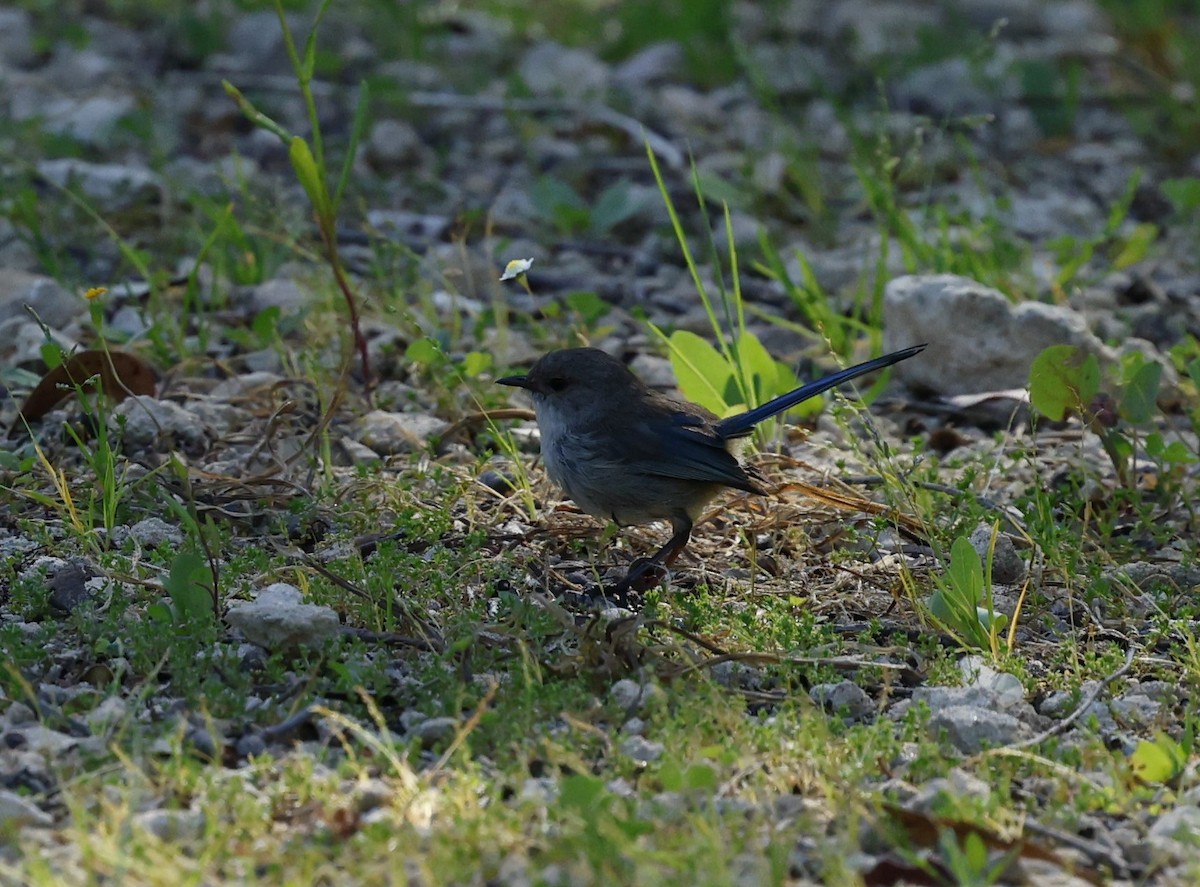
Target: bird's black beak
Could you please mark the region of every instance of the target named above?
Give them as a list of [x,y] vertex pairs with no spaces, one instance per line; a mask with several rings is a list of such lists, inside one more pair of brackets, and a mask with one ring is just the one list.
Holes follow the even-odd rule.
[[529,390],[531,388],[529,379],[527,375],[513,375],[500,378],[495,380],[497,384],[522,388]]

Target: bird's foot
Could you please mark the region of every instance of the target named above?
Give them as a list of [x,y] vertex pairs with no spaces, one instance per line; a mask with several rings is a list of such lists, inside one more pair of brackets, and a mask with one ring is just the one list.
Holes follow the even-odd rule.
[[632,563],[624,578],[605,592],[618,601],[625,600],[629,592],[644,592],[662,583],[669,573],[668,569],[655,559],[651,558],[639,558]]

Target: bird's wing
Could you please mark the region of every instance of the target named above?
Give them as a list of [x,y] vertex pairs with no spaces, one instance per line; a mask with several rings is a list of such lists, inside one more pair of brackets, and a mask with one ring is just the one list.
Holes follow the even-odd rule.
[[665,456],[648,461],[644,456],[638,460],[639,468],[660,476],[717,483],[755,493],[763,492],[728,449],[726,443],[703,418],[680,411],[673,416],[673,424],[664,432],[660,432],[659,446],[654,449]]

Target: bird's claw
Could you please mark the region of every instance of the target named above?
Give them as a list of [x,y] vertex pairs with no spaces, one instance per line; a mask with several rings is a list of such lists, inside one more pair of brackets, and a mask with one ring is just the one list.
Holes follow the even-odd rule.
[[624,578],[613,586],[606,590],[606,594],[619,602],[625,602],[630,592],[642,593],[660,584],[668,575],[669,570],[654,558],[638,558],[631,565]]

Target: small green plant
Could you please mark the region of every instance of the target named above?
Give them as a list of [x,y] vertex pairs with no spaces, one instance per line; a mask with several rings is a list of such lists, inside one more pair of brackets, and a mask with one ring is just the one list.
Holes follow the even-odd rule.
[[956,538],[951,548],[949,565],[943,575],[935,578],[936,589],[928,601],[929,612],[940,625],[956,637],[966,647],[989,651],[994,659],[999,658],[1001,635],[1010,620],[1007,615],[996,612],[993,601],[991,573],[991,553],[994,548],[995,528],[986,564],[965,535]]
[[[651,325],[652,329],[666,345],[681,390],[686,397],[707,407],[719,416],[756,406],[797,386],[796,374],[787,366],[773,359],[746,325],[746,302],[742,297],[737,253],[728,206],[723,207],[729,259],[731,288],[720,281],[720,312],[702,279],[695,259],[688,245],[686,235],[653,152],[646,148],[652,170],[679,244],[719,346],[715,348],[693,333],[679,330],[669,334]],[[693,185],[702,209],[706,203],[693,170]]]
[[[1190,385],[1190,400],[1186,413],[1193,432],[1200,439],[1200,341],[1193,337],[1189,337],[1171,350],[1171,359],[1185,381],[1185,387]],[[1196,456],[1200,457],[1200,444],[1198,444]]]
[[628,853],[638,838],[653,831],[653,823],[640,818],[632,805],[613,794],[605,786],[603,780],[583,774],[573,774],[562,779],[559,797],[559,805],[564,813],[580,822],[581,827],[576,839],[580,845],[578,849],[587,860],[594,873],[607,882],[625,882],[635,872],[634,863]]
[[1158,237],[1159,228],[1151,223],[1138,223],[1127,233],[1121,233],[1122,226],[1128,217],[1141,180],[1141,170],[1136,170],[1131,174],[1121,198],[1111,207],[1104,227],[1095,235],[1088,237],[1063,236],[1050,241],[1046,245],[1055,254],[1058,270],[1052,283],[1056,291],[1062,293],[1078,280],[1099,252],[1106,250],[1110,266],[1118,271],[1144,260]]
[[1137,481],[1133,467],[1140,443],[1144,455],[1169,470],[1197,461],[1195,456],[1180,439],[1169,442],[1159,430],[1145,431],[1157,411],[1157,399],[1163,367],[1136,352],[1125,356],[1120,365],[1105,377],[1095,356],[1083,353],[1073,345],[1060,345],[1046,348],[1032,363],[1030,377],[1030,400],[1034,408],[1051,420],[1060,421],[1070,414],[1079,416],[1087,428],[1098,436],[1120,483],[1132,489]]
[[973,830],[968,832],[960,839],[953,829],[944,829],[939,835],[938,845],[942,862],[952,875],[952,883],[961,887],[988,887],[999,882],[1020,854],[1020,846],[1014,847],[992,861],[986,843],[979,833]]
[[[859,296],[855,308],[857,314],[873,319],[880,318],[889,257],[896,249],[907,273],[951,273],[966,276],[1016,297],[1021,291],[1015,275],[1028,253],[1027,249],[1002,222],[1003,200],[998,201],[994,209],[980,219],[965,209],[936,203],[918,209],[911,206],[904,193],[916,183],[928,188],[933,182],[934,171],[929,169],[921,149],[928,136],[923,130],[914,134],[912,146],[898,146],[886,132],[859,134],[848,117],[845,121],[854,139],[853,168],[867,205],[880,230],[881,237],[872,286]],[[965,137],[956,139],[964,156],[962,163],[969,171],[978,169],[979,164]],[[979,126],[976,120],[964,120],[962,126]],[[987,190],[980,174],[982,192]]]
[[164,587],[169,596],[170,604],[160,601],[150,605],[147,612],[151,619],[180,626],[213,621],[215,589],[211,589],[212,575],[209,566],[201,555],[194,551],[182,551],[172,561]]
[[366,341],[361,329],[357,297],[340,254],[336,227],[339,208],[350,176],[357,147],[367,122],[368,90],[365,82],[360,84],[359,99],[342,167],[336,182],[331,182],[327,167],[323,138],[312,85],[317,58],[316,39],[320,23],[331,2],[324,0],[317,12],[302,55],[297,51],[281,0],[274,2],[288,55],[307,108],[311,132],[311,142],[291,133],[259,110],[229,81],[223,81],[223,87],[245,116],[258,126],[277,135],[287,147],[292,168],[313,208],[326,259],[346,303],[353,340],[359,355],[365,385],[370,386],[371,376]]
[[1183,742],[1178,742],[1166,734],[1159,733],[1151,740],[1141,740],[1129,758],[1130,765],[1136,778],[1143,783],[1155,785],[1167,785],[1175,782],[1186,771],[1192,748],[1193,736],[1185,735]]
[[602,238],[610,234],[616,227],[642,210],[644,204],[630,193],[630,181],[621,179],[601,191],[594,203],[589,204],[568,182],[548,174],[537,180],[530,192],[530,200],[537,215],[565,235],[586,235],[596,238]]
[[873,300],[866,312],[869,319],[865,322],[861,320],[859,311],[846,313],[839,311],[833,299],[824,290],[806,257],[798,251],[795,255],[799,266],[800,280],[793,279],[782,257],[771,243],[764,230],[760,234],[760,246],[763,256],[762,262],[755,269],[781,284],[792,303],[808,326],[794,324],[773,316],[765,316],[769,321],[793,330],[798,334],[825,342],[832,351],[844,359],[851,355],[853,342],[862,335],[877,335],[881,320],[882,299]]
[[[797,376],[787,365],[773,359],[753,334],[740,335],[727,345],[723,353],[700,336],[687,331],[675,331],[665,338],[675,376],[681,391],[691,400],[707,408],[719,416],[728,416],[752,407],[797,386]],[[795,409],[792,413],[810,413],[820,407],[808,402]]]

